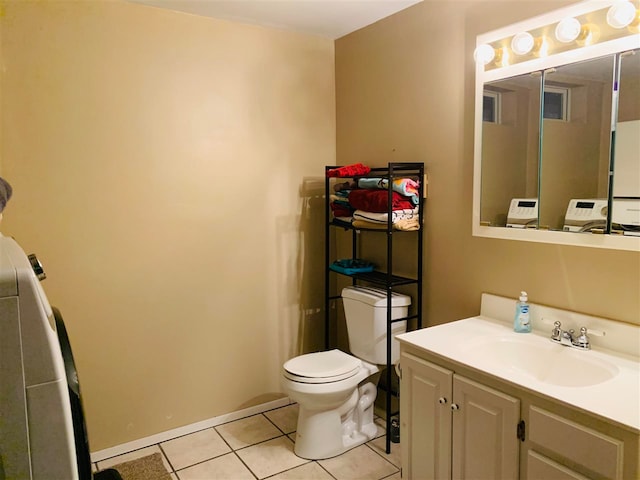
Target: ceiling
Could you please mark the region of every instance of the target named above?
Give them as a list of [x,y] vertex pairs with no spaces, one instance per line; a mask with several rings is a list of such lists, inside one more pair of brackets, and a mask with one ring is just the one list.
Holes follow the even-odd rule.
[[335,39],[371,24],[423,0],[128,0],[133,2],[192,14],[301,32]]

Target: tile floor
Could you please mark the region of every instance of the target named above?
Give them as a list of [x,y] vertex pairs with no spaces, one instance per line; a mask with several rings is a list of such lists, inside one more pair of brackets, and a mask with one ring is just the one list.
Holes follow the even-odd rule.
[[392,443],[389,456],[385,452],[384,420],[376,417],[379,436],[373,440],[331,459],[312,461],[297,457],[293,451],[298,410],[296,403],[283,407],[210,428],[98,462],[94,467],[99,470],[157,452],[162,453],[164,463],[173,480],[253,480],[257,479],[284,480],[400,480],[400,445]]

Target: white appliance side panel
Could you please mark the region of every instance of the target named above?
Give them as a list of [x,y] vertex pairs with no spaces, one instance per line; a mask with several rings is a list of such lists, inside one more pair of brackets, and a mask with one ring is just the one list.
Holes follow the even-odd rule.
[[632,120],[634,121],[618,122],[616,126],[615,149],[614,178],[613,197],[640,197],[640,161],[638,161],[638,151],[640,147],[640,120]]
[[67,383],[66,379],[27,388],[27,403],[29,414],[28,420],[32,467],[33,471],[33,480],[44,480],[59,479],[78,480],[73,427]]
[[38,291],[39,283],[33,272],[18,270],[19,302],[23,349],[23,359],[26,385],[31,386],[66,378],[63,361],[57,334],[53,328],[46,314],[45,306]]
[[10,479],[31,479],[31,473],[28,432],[27,427],[26,396],[22,365],[22,355],[18,306],[18,298],[0,298],[0,460],[3,472],[0,470],[0,477]]
[[6,243],[0,233],[0,297],[9,297],[18,295],[15,269],[8,253],[7,248],[5,248]]

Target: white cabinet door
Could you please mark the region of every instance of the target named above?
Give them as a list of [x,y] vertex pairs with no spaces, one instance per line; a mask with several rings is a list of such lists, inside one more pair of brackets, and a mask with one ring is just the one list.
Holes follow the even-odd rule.
[[402,372],[400,402],[400,411],[403,478],[416,480],[447,479],[451,478],[451,422],[452,372],[408,353],[402,352],[400,361]]
[[583,476],[560,464],[530,449],[527,453],[527,465],[526,478],[529,480],[589,480],[587,477]]
[[518,480],[519,470],[519,441],[517,437],[517,427],[520,417],[520,400],[460,376],[454,374],[453,383],[453,441],[452,478],[457,479],[490,480],[497,479],[504,480]]

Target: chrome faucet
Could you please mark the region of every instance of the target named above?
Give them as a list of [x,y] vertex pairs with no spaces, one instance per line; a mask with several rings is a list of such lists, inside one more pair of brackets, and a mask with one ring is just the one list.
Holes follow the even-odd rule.
[[561,323],[555,320],[550,339],[555,342],[559,343],[562,345],[568,346],[585,350],[589,350],[591,347],[586,327],[580,327],[580,334],[576,337],[573,329],[567,331],[561,329]]

